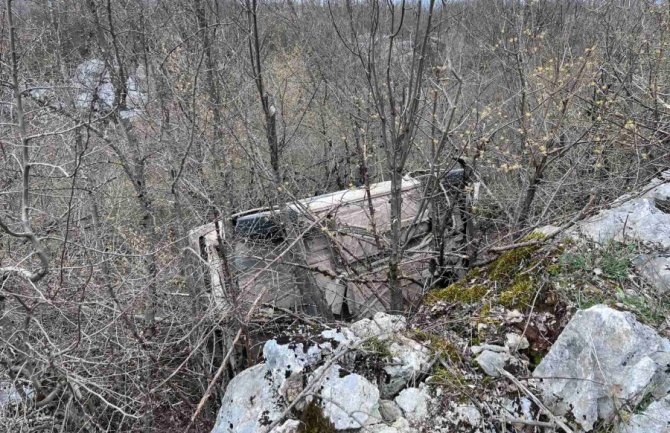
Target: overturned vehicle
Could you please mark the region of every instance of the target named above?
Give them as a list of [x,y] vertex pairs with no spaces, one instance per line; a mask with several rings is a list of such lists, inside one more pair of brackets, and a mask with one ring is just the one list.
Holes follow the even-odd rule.
[[[206,285],[214,302],[222,308],[245,311],[253,305],[301,311],[326,317],[353,318],[366,316],[389,309],[388,261],[391,248],[391,181],[364,186],[290,202],[281,207],[250,210],[194,229],[189,234],[191,246],[207,264]],[[398,281],[406,305],[414,305],[430,286],[440,279],[459,276],[463,267],[463,254],[454,253],[467,242],[467,170],[457,169],[438,177],[427,174],[406,175],[402,181],[401,241],[402,259],[399,266]]]

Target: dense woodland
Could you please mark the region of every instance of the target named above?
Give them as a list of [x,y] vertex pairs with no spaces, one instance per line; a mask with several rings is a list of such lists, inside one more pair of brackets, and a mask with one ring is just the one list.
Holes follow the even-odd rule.
[[[545,224],[565,225],[643,184],[670,164],[670,2],[649,0],[493,0],[404,2],[208,0],[4,0],[0,30],[0,379],[34,390],[32,403],[0,413],[1,431],[209,431],[223,390],[218,387],[226,349],[211,342],[228,331],[248,348],[254,348],[249,315],[212,309],[205,292],[203,263],[187,242],[189,229],[234,213],[390,179],[396,187],[404,174],[421,170],[438,179],[463,164],[468,170],[467,240],[457,252],[469,267]],[[391,227],[389,282],[402,255],[400,226]],[[402,201],[391,198],[391,212],[400,212]]]

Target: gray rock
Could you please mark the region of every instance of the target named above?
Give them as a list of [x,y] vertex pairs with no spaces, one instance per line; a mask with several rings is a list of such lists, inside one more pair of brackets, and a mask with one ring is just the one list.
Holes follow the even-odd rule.
[[484,351],[500,352],[505,353],[503,352],[508,352],[508,348],[502,346],[489,344],[485,344],[481,345],[475,345],[470,348],[471,352],[475,355],[482,353]]
[[260,431],[262,427],[278,419],[281,415],[283,407],[274,387],[265,364],[258,364],[242,372],[233,378],[229,384],[222,400],[222,405],[219,411],[212,433],[254,433]]
[[282,425],[277,427],[273,429],[270,433],[297,433],[298,430],[301,424],[299,421],[295,420],[286,420]]
[[380,400],[379,405],[379,410],[383,420],[387,422],[391,423],[402,417],[402,412],[400,408],[394,401],[388,400]]
[[430,398],[425,389],[415,388],[407,388],[401,392],[394,400],[398,405],[402,411],[406,419],[410,421],[419,421],[427,417],[428,413],[428,402]]
[[426,347],[415,341],[398,334],[390,344],[388,348],[392,358],[388,365],[383,368],[386,373],[389,377],[380,384],[380,390],[383,398],[389,398],[395,395],[403,388],[417,377],[421,373],[428,369],[430,362],[430,352]]
[[359,433],[412,433],[416,431],[411,428],[408,421],[404,418],[400,418],[391,425],[381,424],[376,424],[369,426],[364,427]]
[[351,331],[359,338],[363,339],[368,338],[377,338],[381,340],[387,339],[405,330],[406,328],[406,321],[405,317],[397,315],[392,315],[381,312],[379,312],[374,315],[372,319],[363,319],[353,323],[350,327]]
[[336,343],[350,346],[361,340],[355,336],[355,334],[348,328],[342,328],[338,329],[327,329],[321,332],[321,336]]
[[478,408],[471,404],[466,405],[458,405],[454,411],[459,421],[468,425],[472,427],[476,427],[480,425],[482,421],[482,416]]
[[[381,419],[379,412],[379,391],[375,386],[362,376],[355,374],[344,374],[339,364],[332,364],[325,372],[322,378],[319,394],[324,415],[329,417],[337,430],[360,428],[366,425],[370,418]],[[316,369],[313,377],[317,378],[321,376],[324,368]]]
[[611,240],[622,242],[633,240],[649,244],[659,245],[665,248],[670,248],[670,215],[657,208],[653,198],[637,198],[629,201],[620,206],[601,212],[593,217],[586,220],[579,225],[581,233],[586,237],[594,242],[605,243]]
[[616,433],[670,433],[670,395],[661,400],[652,402],[642,413],[632,415],[626,422],[619,425],[616,430]]
[[544,403],[558,415],[564,415],[570,412],[585,431],[591,431],[596,420],[601,419],[608,421],[614,417],[617,407],[634,403],[650,392],[656,397],[664,395],[670,388],[670,377],[665,370],[670,361],[670,341],[661,337],[651,328],[636,321],[632,314],[615,310],[603,305],[597,305],[588,309],[577,312],[532,375],[539,379],[538,384]]
[[500,375],[497,369],[503,369],[511,359],[510,355],[504,352],[496,352],[489,350],[483,350],[475,360],[478,364],[487,375],[494,377],[499,377]]
[[505,345],[509,350],[513,352],[526,349],[530,346],[529,342],[525,336],[514,333],[506,333]]
[[652,256],[645,256],[647,255],[638,257],[635,261],[636,266],[646,281],[656,289],[658,294],[663,294],[670,291],[670,256],[666,255]]

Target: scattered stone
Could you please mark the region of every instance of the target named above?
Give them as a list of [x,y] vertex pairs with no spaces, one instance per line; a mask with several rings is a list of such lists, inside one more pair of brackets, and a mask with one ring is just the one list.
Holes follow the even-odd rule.
[[472,427],[476,427],[480,425],[482,421],[482,416],[478,408],[471,404],[467,405],[459,405],[455,408],[455,412],[458,418],[459,422],[463,422]]
[[354,323],[349,327],[355,336],[361,339],[372,338],[377,338],[381,340],[387,339],[396,334],[406,330],[406,320],[403,316],[387,314],[383,312],[379,312],[374,315],[372,319],[363,319]]
[[370,425],[362,429],[360,433],[412,433],[415,431],[410,426],[408,421],[404,418],[400,418],[391,425],[381,424]]
[[506,313],[505,318],[505,323],[511,324],[524,322],[525,318],[524,314],[520,312],[521,311],[514,309],[516,310],[511,310]]
[[503,369],[511,359],[510,355],[504,352],[496,352],[489,350],[483,350],[475,360],[484,372],[488,375],[494,377],[499,377],[500,375],[497,369]]
[[537,233],[545,236],[546,237],[553,236],[558,232],[562,229],[561,228],[557,226],[551,225],[547,225],[542,227],[541,227],[534,230],[534,233]]
[[402,411],[406,419],[410,421],[419,421],[427,417],[428,413],[428,404],[429,396],[425,390],[425,388],[422,389],[418,388],[406,388],[394,400],[398,405]]
[[598,419],[609,421],[613,419],[619,408],[637,404],[645,396],[662,397],[670,391],[670,375],[666,370],[670,362],[670,341],[661,337],[651,328],[636,321],[632,314],[615,310],[603,305],[597,305],[588,309],[577,312],[532,375],[539,379],[538,384],[544,402],[555,414],[562,416],[570,412],[585,431],[590,431]]
[[395,395],[403,388],[429,367],[430,363],[430,352],[426,347],[415,341],[400,335],[390,344],[388,348],[392,358],[390,364],[384,367],[384,370],[389,377],[380,384],[380,390],[382,397],[389,398]]
[[400,408],[394,401],[390,400],[380,400],[379,405],[379,410],[383,420],[388,423],[391,423],[402,417],[402,412]]
[[634,263],[639,270],[644,279],[655,288],[658,294],[664,294],[670,292],[670,255],[664,255],[652,256],[644,255],[637,258]]
[[299,421],[295,420],[286,420],[282,425],[275,428],[270,432],[273,433],[297,433],[299,428],[301,424]]
[[505,347],[497,345],[485,344],[481,345],[476,345],[471,347],[470,349],[472,353],[476,355],[482,353],[482,352],[487,350],[492,352],[496,352],[503,353],[508,352],[508,349]]
[[507,333],[506,336],[505,346],[511,351],[514,352],[522,350],[528,349],[530,345],[528,340],[525,336],[513,333]]

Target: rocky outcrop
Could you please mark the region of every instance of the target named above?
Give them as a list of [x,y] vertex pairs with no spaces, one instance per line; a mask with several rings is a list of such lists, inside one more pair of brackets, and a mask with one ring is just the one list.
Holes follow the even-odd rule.
[[[277,426],[270,433],[313,431],[360,433],[483,433],[540,431],[561,423],[574,432],[609,431],[616,433],[670,432],[670,342],[667,338],[670,322],[664,316],[668,310],[658,300],[670,292],[670,173],[653,181],[642,195],[623,197],[610,208],[582,222],[569,232],[556,233],[557,227],[547,227],[527,239],[540,239],[557,234],[550,240],[504,252],[483,268],[473,269],[461,280],[431,293],[409,324],[406,318],[380,313],[344,327],[297,333],[265,342],[262,362],[238,375],[227,388],[214,433],[266,432],[270,424]],[[323,429],[310,424],[305,412],[316,410]],[[595,305],[582,311],[575,307],[585,301]]]
[[635,198],[624,196],[614,203],[612,207],[580,223],[579,230],[583,236],[595,242],[605,243],[611,240],[622,242],[629,240],[635,240],[653,245],[657,245],[666,249],[670,248],[670,210],[666,206],[670,198],[670,171],[663,173],[661,178],[653,180],[643,195]]
[[[365,319],[352,324],[349,328],[326,329],[312,335],[295,335],[291,338],[273,339],[266,342],[263,349],[264,362],[242,372],[229,383],[212,433],[247,433],[264,431],[272,424],[292,415],[289,406],[295,402],[296,409],[304,409],[306,403],[317,403],[323,415],[336,431],[362,429],[372,432],[407,432],[411,422],[424,418],[427,413],[428,394],[425,389],[406,388],[430,367],[430,351],[417,342],[401,334],[407,329],[404,317],[378,313],[371,319]],[[271,433],[291,431],[295,423],[286,423],[274,428]],[[380,400],[380,396],[396,400]],[[306,397],[301,401],[295,401],[299,397]]]
[[663,173],[659,178],[655,179],[645,188],[646,192],[638,197],[624,196],[609,209],[603,211],[579,224],[576,233],[594,242],[605,243],[612,241],[623,242],[628,242],[632,241],[652,247],[652,253],[639,256],[635,263],[643,277],[662,294],[670,291],[670,170]]
[[659,336],[655,330],[636,321],[632,314],[615,310],[603,305],[598,305],[576,313],[546,356],[533,372],[544,403],[558,415],[570,414],[585,431],[590,431],[598,420],[610,421],[626,407],[633,408],[645,398],[660,398],[670,393],[670,341]]

